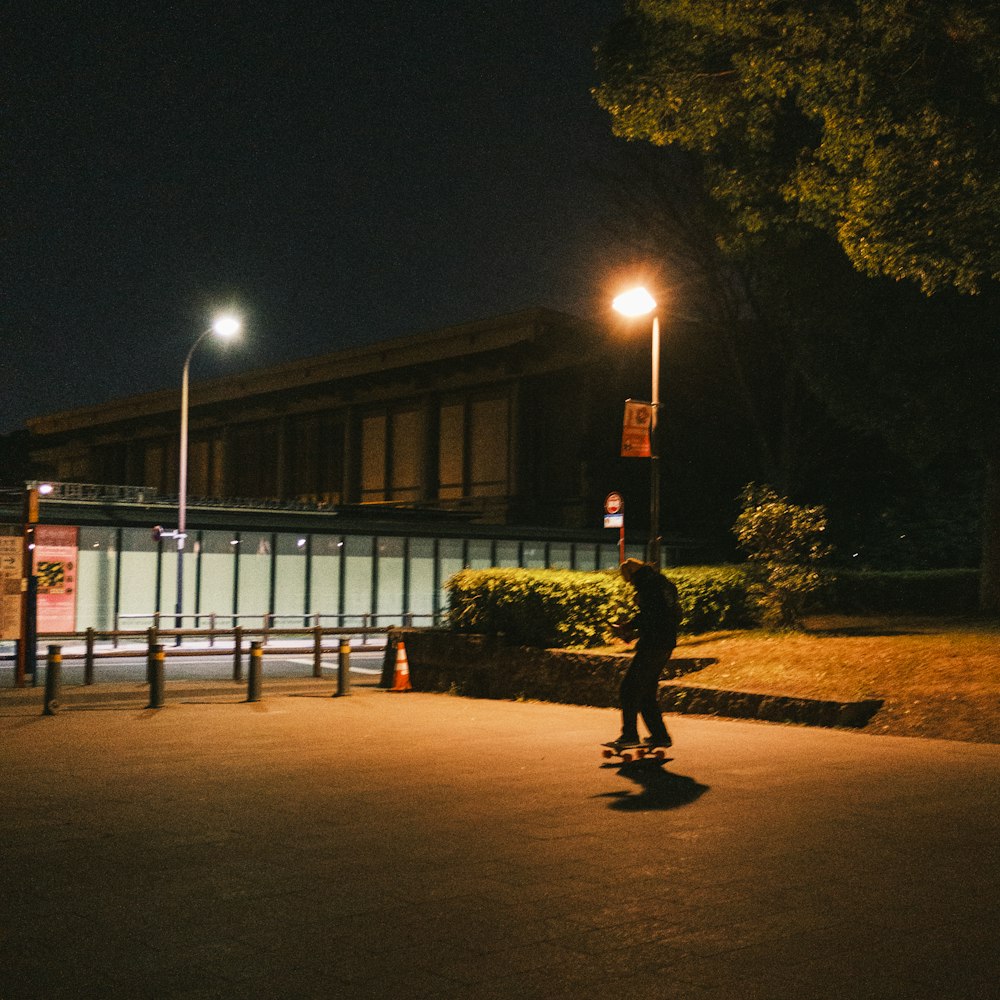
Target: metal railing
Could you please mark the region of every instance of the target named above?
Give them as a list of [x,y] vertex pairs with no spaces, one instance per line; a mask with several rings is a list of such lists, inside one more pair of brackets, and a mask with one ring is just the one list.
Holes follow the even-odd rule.
[[[243,657],[254,641],[259,642],[261,651],[291,656],[311,655],[313,659],[313,677],[322,677],[322,656],[333,652],[342,653],[345,642],[349,647],[351,638],[359,638],[364,649],[369,652],[384,650],[386,644],[371,643],[372,636],[387,634],[390,626],[374,626],[325,628],[321,626],[290,628],[236,626],[232,628],[189,629],[162,628],[156,624],[146,629],[85,630],[81,632],[48,632],[37,635],[42,646],[62,641],[76,644],[82,648],[66,650],[61,647],[61,660],[84,660],[84,685],[94,684],[95,665],[98,660],[141,656],[144,650],[147,656],[166,639],[175,639],[175,645],[163,647],[165,657],[203,657],[233,655],[233,680],[241,680]],[[304,643],[286,642],[268,648],[268,640],[290,640],[303,639]],[[324,641],[336,637],[336,645]]]
[[[362,645],[367,645],[368,634],[384,632],[391,626],[412,627],[421,620],[432,626],[441,624],[445,615],[429,613],[382,614],[368,613],[353,615],[332,613],[280,614],[185,613],[179,616],[171,612],[156,612],[115,614],[113,629],[101,635],[125,635],[128,631],[120,627],[123,621],[145,621],[162,633],[183,637],[190,630],[163,628],[163,623],[175,623],[179,620],[194,620],[194,631],[203,630],[202,622],[208,621],[207,632],[210,646],[214,644],[214,637],[226,634],[241,625],[244,620],[260,623],[259,633],[263,638],[283,631],[276,623],[282,621],[301,623],[303,629],[323,628],[324,621],[336,621],[333,630],[347,630],[362,637]],[[219,621],[232,623],[231,628],[219,627]],[[111,643],[117,647],[117,640],[113,639]],[[355,620],[358,626],[350,625]],[[45,637],[40,634],[39,642]]]

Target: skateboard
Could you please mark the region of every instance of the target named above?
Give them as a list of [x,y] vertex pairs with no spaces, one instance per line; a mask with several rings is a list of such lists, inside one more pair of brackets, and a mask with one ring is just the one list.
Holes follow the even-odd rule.
[[606,746],[602,746],[602,755],[605,759],[618,758],[624,763],[643,761],[662,763],[670,759],[667,755],[667,748],[661,747],[649,747],[641,745],[624,747],[619,750]]

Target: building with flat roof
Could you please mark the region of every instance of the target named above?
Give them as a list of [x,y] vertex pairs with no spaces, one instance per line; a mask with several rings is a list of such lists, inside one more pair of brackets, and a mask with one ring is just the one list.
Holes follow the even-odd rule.
[[[617,417],[623,397],[609,389],[609,361],[614,351],[607,332],[575,317],[542,308],[193,384],[190,403],[188,496],[269,500],[330,506],[371,504],[465,511],[484,523],[581,527],[594,524],[605,485],[598,471],[603,459],[616,457]],[[180,392],[167,389],[30,420],[31,458],[39,478],[150,487],[162,494],[177,493]]]
[[[188,501],[188,584],[183,595],[185,625],[203,623],[206,615],[293,620],[321,616],[326,623],[436,621],[444,608],[446,578],[463,567],[612,569],[620,559],[618,531],[603,529],[603,500],[612,490],[623,494],[636,513],[626,552],[641,557],[647,532],[648,464],[619,458],[624,397],[648,384],[648,353],[628,352],[602,328],[553,310],[533,310],[192,384],[190,399]],[[139,395],[30,420],[31,459],[37,478],[57,484],[39,503],[39,549],[54,587],[39,579],[39,630],[122,627],[174,612],[175,545],[151,529],[176,525],[179,454],[180,389]],[[685,541],[667,534],[663,554],[669,563],[691,556]],[[13,507],[0,515],[10,525],[19,519]]]

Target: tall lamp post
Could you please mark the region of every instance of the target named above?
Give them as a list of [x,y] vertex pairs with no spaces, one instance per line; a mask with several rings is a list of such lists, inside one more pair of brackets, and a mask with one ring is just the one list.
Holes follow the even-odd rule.
[[660,509],[660,475],[657,436],[656,432],[659,404],[660,336],[658,316],[656,312],[657,303],[646,289],[640,286],[620,294],[612,302],[613,308],[622,315],[633,318],[652,314],[651,377],[650,461],[650,521],[647,559],[658,568],[661,566]]
[[177,549],[176,601],[175,612],[175,628],[179,629],[183,627],[183,562],[185,548],[186,530],[188,451],[189,374],[191,361],[197,347],[208,335],[214,335],[224,340],[231,340],[240,332],[241,322],[237,317],[227,314],[216,318],[211,326],[196,339],[188,353],[183,367],[182,380],[179,467]]

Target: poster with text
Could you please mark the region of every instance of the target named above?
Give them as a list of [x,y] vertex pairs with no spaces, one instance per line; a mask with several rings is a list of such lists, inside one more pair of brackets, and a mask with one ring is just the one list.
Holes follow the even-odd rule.
[[21,636],[22,554],[24,542],[20,534],[0,534],[0,640],[19,640]]
[[39,632],[75,632],[75,612],[78,557],[78,528],[68,526],[36,525],[35,533],[34,570],[37,581],[37,627]]

